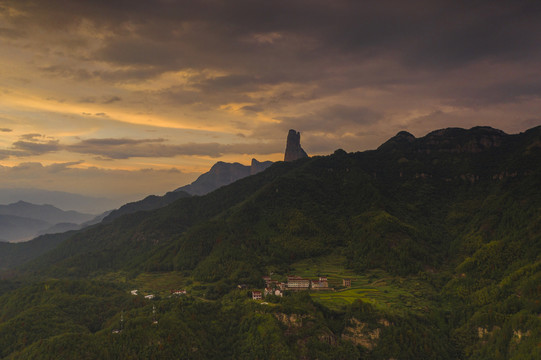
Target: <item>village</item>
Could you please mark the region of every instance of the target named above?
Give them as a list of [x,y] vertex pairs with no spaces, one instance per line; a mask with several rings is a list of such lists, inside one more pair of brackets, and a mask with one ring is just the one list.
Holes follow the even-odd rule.
[[[315,291],[334,291],[334,288],[329,287],[328,277],[324,276],[320,276],[318,280],[310,280],[296,275],[292,275],[287,277],[286,282],[281,282],[277,280],[272,280],[271,276],[263,276],[263,280],[265,281],[265,287],[263,291],[264,292],[256,290],[252,291],[252,300],[260,300],[268,295],[283,296],[285,291],[306,291],[310,290]],[[351,279],[342,279],[342,286],[347,288],[351,287]],[[243,287],[243,285],[239,285],[239,289]]]
[[[310,291],[335,291],[335,288],[329,286],[329,281],[327,276],[319,276],[318,280],[313,280],[294,275],[290,275],[286,277],[286,281],[273,280],[270,276],[263,276],[262,278],[265,283],[265,287],[263,291],[257,290],[251,290],[251,298],[254,300],[260,300],[269,295],[279,296],[282,297],[285,292]],[[170,290],[170,297],[187,295],[187,290]],[[348,278],[341,279],[343,288],[350,288],[351,286],[352,279]],[[143,297],[148,300],[151,300],[155,298],[155,294],[147,294]],[[239,284],[238,289],[250,289],[247,285],[243,284]],[[139,290],[130,290],[131,295],[135,296],[139,295]]]

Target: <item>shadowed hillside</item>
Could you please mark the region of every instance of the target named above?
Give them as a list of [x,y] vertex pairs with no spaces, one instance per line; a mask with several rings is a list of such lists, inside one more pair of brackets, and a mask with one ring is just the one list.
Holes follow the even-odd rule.
[[[163,318],[156,333],[145,331],[143,315],[135,305],[130,305],[130,339],[145,339],[145,344],[159,344],[180,325],[179,333],[200,352],[200,358],[241,358],[253,350],[265,355],[273,342],[281,358],[444,359],[530,359],[539,356],[540,329],[541,227],[541,126],[513,136],[491,128],[479,127],[471,129],[443,129],[418,139],[403,131],[375,150],[349,154],[339,149],[331,155],[277,163],[259,174],[245,178],[204,196],[183,198],[157,210],[126,215],[75,234],[52,251],[25,265],[20,271],[40,282],[49,277],[75,279],[83,277],[122,284],[128,289],[134,286],[158,290],[158,284],[170,278],[194,295],[179,303],[164,298],[158,302]],[[262,276],[270,273],[280,279],[301,271],[313,279],[326,273],[337,290],[319,294],[290,294],[284,298],[270,297],[271,306],[255,303],[236,287],[240,284],[252,289],[263,288]],[[58,338],[26,349],[27,355],[64,345],[77,353],[73,338],[65,337],[62,344]],[[90,335],[75,329],[58,329],[59,333],[78,332],[83,347],[103,338],[104,334]],[[230,325],[230,329],[206,325],[208,311]],[[126,348],[157,354],[155,346],[134,342]],[[341,289],[341,278],[354,278],[354,289]],[[190,347],[166,345],[167,351],[186,353]],[[186,305],[194,316],[176,323]],[[9,289],[2,301],[12,301],[18,296]],[[207,335],[196,340],[194,329],[201,329]],[[223,341],[222,345],[212,342],[211,335]],[[112,329],[112,319],[100,328]],[[224,352],[211,352],[207,345]],[[112,342],[104,348],[115,348]]]

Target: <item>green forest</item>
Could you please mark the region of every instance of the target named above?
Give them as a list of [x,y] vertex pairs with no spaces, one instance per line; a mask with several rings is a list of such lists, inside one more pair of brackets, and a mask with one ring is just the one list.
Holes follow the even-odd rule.
[[[469,130],[447,128],[417,139],[403,131],[373,151],[347,153],[341,149],[328,156],[317,156],[292,162],[279,162],[264,171],[202,196],[184,197],[162,208],[130,214],[75,232],[39,239],[27,244],[6,244],[0,284],[0,358],[11,359],[487,359],[541,359],[541,126],[517,135],[507,135],[495,129],[480,127]],[[286,291],[283,297],[272,295],[252,301],[251,291],[264,291],[263,275],[284,282],[289,274],[313,280],[326,275],[331,291]],[[186,295],[172,295],[172,290],[186,289]],[[351,287],[344,287],[343,279],[352,279]]]

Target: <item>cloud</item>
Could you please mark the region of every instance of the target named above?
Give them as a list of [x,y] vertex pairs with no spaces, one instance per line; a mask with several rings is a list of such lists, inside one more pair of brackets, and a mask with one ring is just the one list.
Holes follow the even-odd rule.
[[0,132],[12,132],[13,130],[9,128],[0,128]]
[[[206,156],[216,158],[228,154],[244,155],[249,154],[269,154],[281,152],[282,142],[275,142],[271,141],[224,144],[216,142],[197,143],[193,142],[181,144],[172,144],[163,138],[148,138],[144,139],[124,138],[94,138],[84,139],[74,143],[63,143],[59,140],[36,133],[22,135],[18,141],[14,142],[10,149],[0,149],[0,158],[37,156],[60,151],[82,154],[93,155],[102,160],[115,160],[135,158],[170,158],[178,156]],[[69,162],[70,166],[80,164],[80,162]]]
[[57,173],[62,172],[68,170],[73,166],[82,164],[85,162],[83,161],[74,161],[72,162],[56,163],[52,164],[47,167],[48,171],[52,173]]
[[130,145],[130,146],[147,143],[160,143],[165,141],[165,139],[157,138],[159,139],[140,139],[118,138],[104,138],[100,139],[87,139],[82,141],[76,145],[72,147],[81,146],[83,147],[88,146],[94,147],[95,146],[101,147],[100,146],[106,147],[104,146],[117,146]]
[[165,147],[157,147],[156,143],[163,143],[165,139],[139,139],[117,138],[106,138],[104,139],[86,139],[74,144],[64,146],[64,149],[71,152],[97,155],[105,158],[114,159],[127,159],[133,157],[170,157],[175,156],[174,151]]
[[[40,28],[40,35],[60,46],[65,54],[76,53],[74,62],[52,61],[41,67],[41,71],[51,76],[86,81],[97,80],[112,84],[149,81],[171,72],[188,71],[200,74],[209,70],[216,75],[208,77],[192,77],[185,86],[173,86],[155,95],[170,104],[203,106],[207,110],[231,103],[248,102],[257,104],[243,109],[248,117],[253,109],[276,110],[332,96],[338,97],[346,91],[358,88],[370,88],[393,92],[393,86],[408,84],[416,92],[453,75],[453,71],[469,65],[487,62],[512,64],[519,73],[507,85],[490,83],[497,71],[480,76],[473,70],[459,75],[463,78],[476,77],[476,82],[457,84],[441,95],[446,102],[458,106],[523,98],[525,92],[539,98],[539,93],[529,82],[526,71],[535,67],[541,59],[541,24],[538,19],[541,3],[529,1],[496,1],[454,2],[442,0],[355,2],[344,0],[307,2],[303,0],[257,1],[238,0],[205,2],[142,0],[106,2],[83,0],[66,4],[63,0],[25,1],[5,0],[6,8],[18,9],[6,16],[6,31],[21,28]],[[125,96],[94,97],[82,97],[81,102],[110,104],[124,100]],[[72,36],[65,40],[55,39],[58,32],[67,32]],[[38,31],[29,31],[24,36],[29,40]],[[431,96],[440,95],[436,90]]]
[[61,146],[58,140],[44,136],[38,133],[31,133],[27,134],[20,135],[20,140],[13,143],[10,149],[0,149],[0,158],[17,157],[24,157],[40,155],[61,150]]
[[79,99],[80,104],[81,103],[84,103],[93,104],[97,102],[96,98],[94,97],[86,97]]
[[111,104],[117,102],[122,101],[122,98],[118,96],[103,96],[100,100],[95,97],[91,96],[90,97],[86,97],[79,99],[80,104],[81,103],[88,103],[92,104],[96,103],[107,104]]
[[18,141],[12,144],[13,148],[17,150],[17,156],[21,156],[42,155],[47,153],[59,151],[61,147],[58,140],[50,140],[45,142],[23,141]]
[[37,138],[41,137],[42,135],[38,133],[31,133],[27,134],[24,134],[20,136],[21,139],[31,141],[37,141],[36,137]]
[[61,77],[74,79],[80,81],[88,81],[100,77],[101,72],[97,71],[90,71],[82,68],[78,68],[68,65],[63,64],[61,65],[54,65],[42,67],[39,68],[42,72],[54,77]]
[[265,109],[261,106],[253,105],[242,106],[241,110],[248,112],[261,112]]
[[[387,0],[376,2],[305,0],[252,1],[240,0],[201,2],[148,0],[120,1],[4,0],[5,7],[19,10],[3,13],[3,34],[24,28],[18,39],[19,50],[29,48],[44,59],[39,69],[51,81],[75,80],[77,84],[104,86],[96,92],[75,92],[77,101],[88,104],[115,105],[108,108],[82,108],[89,121],[105,121],[114,115],[112,107],[146,114],[169,115],[176,113],[203,128],[227,124],[229,132],[255,135],[257,139],[277,139],[288,127],[300,130],[315,144],[317,134],[335,142],[366,140],[360,133],[385,134],[408,123],[454,125],[461,121],[472,125],[497,111],[500,105],[523,104],[524,114],[505,113],[510,118],[532,118],[541,98],[541,90],[534,80],[539,78],[541,24],[538,20],[541,3],[527,0],[507,1]],[[232,153],[233,146],[196,139],[193,144],[175,144],[156,142],[116,145],[110,144],[101,150],[87,143],[63,144],[70,151],[117,159],[158,156],[171,158],[177,154],[198,154],[212,157]],[[55,144],[42,141],[40,146],[20,144],[27,151],[53,151]],[[443,108],[445,113],[435,121],[415,119]],[[24,149],[3,150],[3,157]],[[458,121],[457,113],[467,119]],[[481,108],[485,115],[477,117]]]
[[326,107],[305,115],[293,117],[285,117],[278,119],[282,121],[281,128],[286,129],[292,128],[299,129],[303,129],[303,131],[320,132],[338,134],[343,131],[351,132],[353,129],[361,127],[364,125],[370,125],[375,123],[382,118],[382,114],[365,107],[351,106],[341,105],[337,104]]
[[84,163],[77,162],[61,162],[44,165],[39,162],[25,162],[11,167],[0,165],[0,176],[2,180],[2,186],[6,188],[30,188],[73,192],[96,196],[106,196],[113,198],[131,196],[130,201],[137,200],[149,194],[156,194],[160,195],[193,181],[200,174],[196,173],[187,173],[175,168],[134,170],[116,170],[94,167],[84,167]]
[[460,106],[485,107],[488,105],[521,102],[534,98],[541,98],[541,83],[533,79],[524,80],[520,82],[512,81],[507,81],[476,87],[465,88],[461,94],[452,94],[452,104]]
[[67,145],[62,148],[68,151],[85,154],[91,154],[112,159],[126,159],[136,157],[152,157],[156,158],[165,157],[173,157],[182,155],[193,156],[207,156],[216,158],[226,154],[269,154],[281,151],[279,146],[284,145],[271,142],[261,143],[224,144],[216,143],[191,143],[176,145],[165,144],[165,139],[114,139],[87,139],[75,144]]
[[0,38],[11,39],[18,39],[23,37],[24,36],[24,32],[19,30],[7,28],[0,28]]
[[113,96],[103,100],[103,104],[109,104],[123,100],[118,96]]

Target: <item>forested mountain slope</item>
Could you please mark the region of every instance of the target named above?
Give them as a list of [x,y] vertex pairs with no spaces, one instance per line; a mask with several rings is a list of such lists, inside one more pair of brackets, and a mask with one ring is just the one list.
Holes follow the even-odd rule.
[[[513,136],[492,128],[480,127],[471,129],[442,129],[418,139],[403,131],[376,150],[349,154],[339,150],[329,156],[308,158],[289,163],[277,163],[262,173],[243,179],[204,196],[184,198],[156,211],[131,214],[77,233],[54,250],[20,268],[21,274],[42,282],[46,277],[109,279],[127,273],[126,285],[146,274],[181,274],[181,283],[206,301],[214,301],[215,311],[194,298],[176,307],[164,299],[161,303],[165,324],[162,332],[145,333],[144,328],[132,322],[130,337],[149,340],[135,353],[159,354],[158,346],[178,327],[189,326],[177,331],[198,355],[193,358],[220,358],[220,353],[208,349],[221,349],[226,358],[247,358],[249,349],[259,344],[262,358],[274,358],[264,351],[266,344],[275,343],[282,358],[445,359],[533,359],[541,355],[541,286],[541,126]],[[311,273],[312,278],[330,271],[349,272],[359,279],[368,278],[371,289],[359,287],[357,300],[332,310],[301,294],[274,300],[275,305],[261,311],[234,289],[240,284],[261,289],[261,275],[285,276],[299,270],[300,263],[311,263],[329,256],[342,262]],[[383,300],[395,297],[404,304],[408,298],[395,287],[410,282],[421,307],[390,306],[374,297],[370,302],[361,299],[380,285],[375,270],[389,274],[384,281],[393,286],[380,293]],[[56,349],[63,344],[77,353],[104,339],[106,332],[93,334],[67,329],[80,335],[79,348],[68,345],[76,339],[50,340],[22,351],[28,358],[46,349]],[[240,318],[228,329],[208,324],[207,311],[214,311],[225,319]],[[175,356],[187,356],[190,346],[164,346]],[[193,320],[176,321],[187,307],[195,314]],[[99,331],[111,331],[112,317],[102,323]],[[10,289],[0,301],[13,301],[17,295]],[[137,306],[129,306],[132,317],[140,320]],[[211,335],[223,340],[224,347],[209,340]],[[197,328],[209,335],[196,338]],[[103,346],[114,350],[114,343]]]
[[[521,200],[522,213],[535,223],[537,214],[535,210],[539,196],[539,127],[519,135],[506,135],[491,128],[475,128],[471,130],[453,129],[432,133],[418,140],[400,133],[375,151],[347,154],[340,149],[330,156],[307,159],[293,163],[278,163],[263,173],[243,179],[203,197],[181,199],[166,207],[152,212],[127,215],[109,224],[104,224],[77,234],[54,252],[28,268],[42,267],[40,271],[68,268],[78,274],[88,274],[96,270],[129,268],[135,270],[197,269],[196,274],[209,279],[223,276],[230,273],[219,266],[236,267],[238,262],[250,267],[262,268],[265,264],[287,264],[295,260],[323,254],[337,247],[345,248],[352,266],[359,269],[376,266],[400,274],[413,273],[467,255],[463,236],[478,225],[473,222],[478,211],[494,212],[482,216],[485,226],[501,227],[508,216],[517,217],[514,204]],[[221,259],[226,252],[230,263],[226,264]],[[217,275],[206,273],[205,268],[212,269]]]

